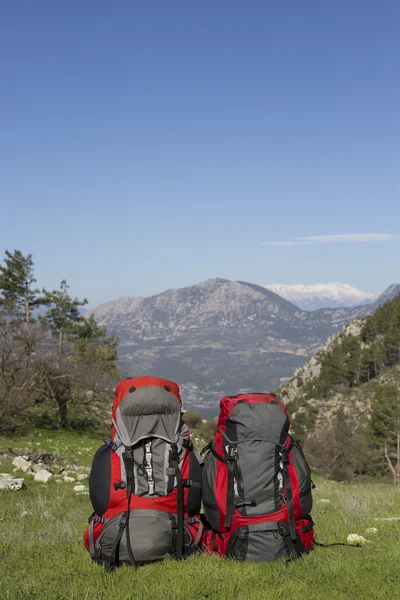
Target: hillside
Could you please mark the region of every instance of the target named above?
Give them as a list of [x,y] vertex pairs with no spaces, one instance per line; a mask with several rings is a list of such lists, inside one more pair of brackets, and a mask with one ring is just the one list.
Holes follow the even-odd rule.
[[[302,367],[296,370],[292,378],[277,390],[291,413],[293,430],[313,452],[318,453],[315,441],[330,437],[336,444],[341,436],[350,436],[353,442],[357,439],[370,464],[355,464],[349,456],[343,457],[343,464],[347,460],[349,468],[361,472],[376,474],[389,470],[395,479],[400,483],[400,461],[396,449],[400,426],[400,295],[377,309],[371,316],[350,323],[340,332],[330,337],[324,347]],[[392,471],[386,452],[391,458],[397,474]]]
[[134,376],[151,373],[177,380],[181,384],[186,408],[200,410],[206,417],[215,416],[218,399],[225,394],[237,393],[241,388],[250,391],[268,390],[277,386],[321,347],[329,336],[357,317],[364,316],[376,308],[377,304],[350,308],[326,309],[310,312],[303,311],[271,291],[255,284],[221,279],[212,279],[186,288],[170,290],[147,298],[132,298],[122,297],[94,308],[88,315],[93,314],[100,325],[119,336],[120,369],[123,376]]

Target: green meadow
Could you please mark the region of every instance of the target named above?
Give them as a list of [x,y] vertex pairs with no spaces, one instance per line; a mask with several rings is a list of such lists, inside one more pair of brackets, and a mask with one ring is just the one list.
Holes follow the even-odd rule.
[[[392,599],[400,597],[400,490],[385,484],[352,484],[327,481],[316,477],[313,517],[316,524],[316,538],[324,544],[346,542],[347,535],[354,533],[364,536],[368,541],[361,547],[344,546],[318,547],[307,556],[288,564],[283,561],[272,564],[243,563],[201,555],[179,562],[169,559],[137,569],[122,567],[111,573],[92,563],[82,543],[82,535],[92,511],[88,495],[77,495],[73,490],[74,483],[51,479],[47,484],[35,483],[32,476],[17,471],[14,477],[25,477],[25,487],[16,491],[0,491],[0,598],[11,600],[69,600],[186,599],[190,600],[221,599],[265,600],[330,599]],[[10,450],[22,453],[36,448],[72,458],[78,466],[90,466],[93,453],[102,441],[102,437],[68,432],[42,431],[23,437],[0,438],[0,472],[13,473],[12,459],[4,455]],[[365,531],[376,527],[376,532]]]

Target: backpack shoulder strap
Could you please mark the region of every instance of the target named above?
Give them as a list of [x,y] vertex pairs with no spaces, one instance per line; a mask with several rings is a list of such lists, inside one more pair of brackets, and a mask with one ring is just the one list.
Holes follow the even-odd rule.
[[227,463],[227,462],[224,457],[217,453],[215,449],[214,444],[215,443],[211,442],[205,446],[201,451],[200,454],[203,455],[209,451],[221,462],[225,464]]
[[288,511],[289,523],[289,527],[290,535],[292,543],[297,543],[297,535],[295,525],[295,520],[294,507],[292,487],[289,472],[289,449],[285,447],[281,447],[281,452],[283,469],[282,471],[283,479],[286,491],[286,502]]
[[200,452],[199,452],[190,439],[185,439],[183,442],[183,447],[189,449],[193,454],[196,458],[200,465],[202,466],[204,463],[202,456],[203,451],[204,449]]
[[184,495],[183,490],[184,484],[179,464],[179,454],[178,445],[175,443],[171,445],[169,461],[169,468],[167,469],[168,481],[168,487],[167,492],[168,494],[172,492],[174,488],[174,482],[176,476],[177,488],[177,533],[176,552],[176,556],[178,559],[182,559],[184,548],[183,549],[184,542]]
[[227,486],[226,511],[225,522],[224,524],[227,529],[231,526],[231,519],[233,515],[235,510],[234,497],[234,476],[236,467],[237,459],[237,449],[235,445],[229,444],[227,447],[227,453],[226,460],[223,461],[227,464],[228,475]]

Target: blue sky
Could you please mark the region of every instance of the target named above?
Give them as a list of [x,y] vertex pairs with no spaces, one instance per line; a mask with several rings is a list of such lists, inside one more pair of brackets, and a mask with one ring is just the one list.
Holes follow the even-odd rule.
[[400,235],[400,35],[400,4],[395,0],[284,1],[127,2],[71,1],[67,3],[23,0],[3,3],[1,10],[0,66],[0,251],[17,248],[33,254],[39,284],[50,288],[66,277],[74,295],[88,297],[91,305],[122,295],[147,295],[217,276],[261,283],[305,283],[341,281],[376,292],[399,280]]

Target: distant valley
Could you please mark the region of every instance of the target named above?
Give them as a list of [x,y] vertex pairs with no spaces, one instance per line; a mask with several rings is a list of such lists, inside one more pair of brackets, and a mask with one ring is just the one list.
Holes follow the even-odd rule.
[[392,286],[373,302],[359,306],[304,311],[272,291],[261,286],[245,282],[211,279],[189,287],[171,290],[146,298],[121,297],[100,305],[86,314],[93,314],[100,325],[106,325],[109,333],[116,333],[120,339],[120,368],[122,376],[134,376],[149,373],[173,379],[181,384],[185,409],[199,410],[206,417],[216,416],[218,400],[225,394],[232,394],[243,390],[256,391],[273,389],[290,377],[297,368],[302,366],[325,342],[327,338],[352,320],[367,315],[384,301],[400,293],[400,284]]

